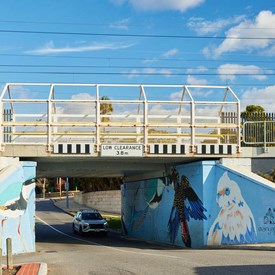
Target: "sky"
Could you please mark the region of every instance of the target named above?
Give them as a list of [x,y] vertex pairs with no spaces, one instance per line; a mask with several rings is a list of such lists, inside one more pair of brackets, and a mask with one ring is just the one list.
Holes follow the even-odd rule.
[[[13,0],[5,1],[1,0],[0,39],[0,85],[16,82],[71,83],[104,83],[149,84],[210,85],[229,85],[240,99],[243,108],[251,104],[263,106],[267,112],[275,112],[275,9],[274,0],[235,1],[205,0],[60,0]],[[204,95],[206,100],[212,93]]]

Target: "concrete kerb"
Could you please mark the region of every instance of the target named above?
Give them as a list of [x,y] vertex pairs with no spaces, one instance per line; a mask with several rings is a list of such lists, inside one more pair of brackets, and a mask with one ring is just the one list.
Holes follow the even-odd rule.
[[47,264],[43,262],[41,262],[40,265],[40,267],[37,275],[46,275],[47,273]]
[[228,250],[232,249],[239,250],[250,250],[267,251],[275,251],[275,243],[266,243],[268,244],[263,243],[261,244],[251,244],[233,245],[229,245],[211,246],[206,246],[203,248],[208,249],[219,250],[217,249],[224,250]]

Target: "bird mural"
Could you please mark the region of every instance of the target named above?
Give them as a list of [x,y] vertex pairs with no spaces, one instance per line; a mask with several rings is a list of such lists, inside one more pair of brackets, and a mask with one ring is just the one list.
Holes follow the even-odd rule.
[[20,193],[19,197],[10,200],[6,202],[5,203],[4,205],[0,205],[1,227],[1,234],[3,234],[5,222],[9,219],[14,219],[19,218],[19,222],[18,224],[17,231],[19,238],[21,241],[25,251],[26,251],[26,247],[22,237],[21,234],[21,217],[25,212],[27,208],[29,198],[32,192],[34,192],[35,188],[35,184],[34,180],[28,180],[23,183]]
[[235,244],[247,243],[251,243],[256,241],[256,227],[254,218],[250,209],[243,197],[240,189],[237,183],[229,178],[228,174],[229,173],[225,172],[220,179],[218,183],[217,188],[216,201],[220,208],[221,208],[218,214],[209,231],[208,236],[208,245]]
[[188,226],[188,222],[190,219],[199,220],[206,220],[207,218],[204,213],[206,210],[203,206],[203,204],[191,186],[189,181],[187,177],[183,175],[180,177],[178,171],[173,166],[168,176],[169,183],[173,186],[175,193],[173,204],[170,215],[168,223],[168,232],[170,239],[170,243],[175,243],[176,238],[178,234],[179,229],[181,226],[181,236],[182,240],[186,247],[191,248],[192,245],[191,238]]
[[[149,211],[156,209],[162,201],[163,195],[164,190],[168,191],[165,183],[165,179],[163,178],[159,178],[150,180],[147,181],[142,183],[137,190],[137,192],[135,196],[136,201],[141,203],[141,207],[138,207],[137,203],[134,204],[134,210],[133,212],[134,214],[132,218],[131,226],[133,229],[137,229],[143,222]],[[142,206],[142,209],[137,210],[137,208],[141,208]]]

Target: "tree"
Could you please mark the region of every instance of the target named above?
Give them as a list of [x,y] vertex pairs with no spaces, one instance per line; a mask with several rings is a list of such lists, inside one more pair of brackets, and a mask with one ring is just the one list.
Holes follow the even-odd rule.
[[80,187],[83,191],[84,192],[107,191],[105,190],[118,190],[120,189],[120,185],[123,183],[123,179],[120,177],[116,177],[118,178],[78,178],[74,179],[75,183],[76,181]]
[[242,122],[249,121],[260,120],[265,120],[265,110],[262,106],[258,105],[247,105],[245,111],[241,113]]
[[250,105],[246,106],[246,108],[245,112],[251,113],[258,112],[264,112],[265,110],[262,106],[258,105]]
[[[100,115],[109,115],[114,111],[113,107],[111,103],[101,103],[100,106]],[[108,117],[102,117],[101,120],[101,122],[109,122],[110,120],[110,118]],[[110,100],[109,97],[105,96],[103,96],[99,99],[102,100]]]

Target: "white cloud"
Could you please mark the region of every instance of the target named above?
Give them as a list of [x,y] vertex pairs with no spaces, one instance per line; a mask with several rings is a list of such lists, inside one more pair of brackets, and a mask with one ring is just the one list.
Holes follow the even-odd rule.
[[166,58],[169,58],[179,53],[179,50],[175,48],[172,49],[164,53],[162,56]]
[[193,8],[203,3],[206,0],[111,0],[114,4],[121,5],[128,2],[134,9],[141,11],[157,11],[172,10],[176,10],[182,12],[183,12],[191,8]]
[[152,106],[149,110],[149,114],[160,115],[176,115],[178,111],[178,107],[175,108],[175,107],[167,109],[164,105],[160,104],[156,104]]
[[26,53],[39,54],[52,54],[61,53],[82,52],[93,51],[108,50],[112,50],[125,49],[130,47],[134,45],[133,44],[113,43],[95,43],[85,46],[76,46],[56,47],[55,46],[53,41],[51,41],[47,43],[43,47],[29,51]]
[[220,66],[219,66],[217,70],[218,74],[220,74],[219,77],[223,80],[228,80],[232,81],[235,80],[237,74],[252,74],[248,77],[253,78],[259,80],[264,80],[268,77],[264,75],[261,74],[265,73],[265,71],[259,67],[254,65],[250,65],[244,66],[246,65],[232,64],[224,64]]
[[92,95],[88,93],[77,93],[79,94],[75,94],[71,96],[71,99],[74,100],[95,100],[95,96]]
[[193,85],[207,85],[208,83],[209,82],[205,79],[199,79],[191,75],[188,75],[187,78],[187,80],[186,80],[188,84]]
[[216,33],[231,25],[236,24],[244,20],[245,16],[243,15],[241,16],[237,16],[229,18],[223,19],[218,19],[214,21],[205,20],[204,18],[197,18],[193,17],[189,19],[188,26],[188,27],[196,32],[201,35],[212,33]]
[[209,70],[204,66],[198,66],[197,68],[193,68],[187,69],[187,72],[190,73],[196,73],[194,72],[198,73],[201,72],[205,72]]
[[[261,11],[255,18],[255,20],[245,20],[238,25],[229,29],[226,34],[227,38],[217,47],[213,50],[213,54],[217,57],[227,52],[233,52],[241,50],[251,51],[257,49],[266,49],[270,46],[274,46],[272,45],[275,41],[268,38],[275,37],[275,28],[271,28],[275,25],[275,15],[270,11]],[[261,39],[230,39],[230,37],[240,38],[238,37],[263,38]]]
[[264,107],[265,111],[270,112],[274,112],[275,100],[275,85],[271,86],[259,89],[253,88],[249,90],[244,91],[244,92],[241,98],[241,105],[243,111],[247,105],[259,105],[263,107]]
[[141,75],[145,76],[156,75],[162,75],[166,77],[170,77],[172,73],[172,71],[167,69],[162,69],[148,68],[144,68],[144,69],[139,71],[139,70],[134,69],[128,72],[124,71],[123,73],[127,74],[129,78],[137,77]]
[[111,22],[110,27],[119,29],[128,30],[129,28],[129,26],[130,18],[126,18],[112,23]]

